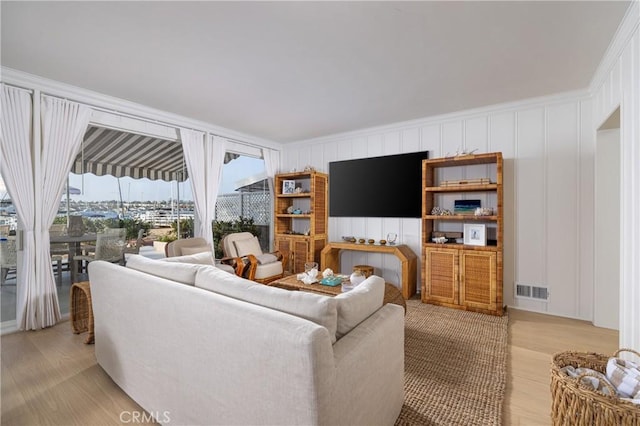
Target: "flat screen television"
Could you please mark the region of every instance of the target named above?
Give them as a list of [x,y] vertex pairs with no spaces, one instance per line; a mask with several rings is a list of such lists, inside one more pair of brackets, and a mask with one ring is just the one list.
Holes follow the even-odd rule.
[[421,217],[422,195],[421,191],[422,169],[422,160],[428,158],[428,151],[331,162],[329,162],[329,217],[380,217],[417,218]]

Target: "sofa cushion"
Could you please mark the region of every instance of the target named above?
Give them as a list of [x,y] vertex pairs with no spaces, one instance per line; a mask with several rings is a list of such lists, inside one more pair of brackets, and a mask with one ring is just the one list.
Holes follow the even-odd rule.
[[256,256],[256,258],[259,264],[264,265],[276,262],[278,259],[274,254],[268,253],[267,253],[260,255]]
[[187,255],[191,255],[200,253],[205,252],[211,253],[210,247],[205,245],[203,246],[187,247],[183,247],[181,248],[181,252],[182,256]]
[[152,275],[174,281],[189,285],[194,285],[197,270],[206,265],[196,263],[194,264],[168,261],[149,259],[140,255],[130,255],[127,260],[126,267],[132,269]]
[[258,239],[254,236],[255,237],[234,241],[233,244],[235,245],[238,257],[242,257],[251,254],[258,256],[264,254],[260,246]]
[[324,327],[328,330],[332,343],[336,341],[337,313],[337,301],[331,297],[300,291],[291,291],[256,283],[252,281],[233,275],[228,274],[218,269],[205,267],[196,272],[195,286],[223,295],[300,317],[306,319]]
[[347,334],[358,325],[381,307],[383,303],[385,290],[385,282],[383,278],[371,274],[367,279],[351,290],[336,296],[338,318],[336,336],[338,339]]
[[197,252],[193,254],[178,256],[162,258],[161,260],[165,262],[169,262],[188,263],[193,264],[214,265],[213,253],[207,248],[207,251]]

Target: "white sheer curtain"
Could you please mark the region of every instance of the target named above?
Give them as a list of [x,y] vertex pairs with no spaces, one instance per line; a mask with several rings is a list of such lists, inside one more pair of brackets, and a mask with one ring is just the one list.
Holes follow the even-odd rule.
[[34,235],[35,223],[35,207],[34,184],[32,156],[32,103],[31,94],[23,90],[10,87],[2,84],[0,120],[0,172],[15,208],[20,224],[24,228],[22,261],[18,265],[17,275],[19,282],[16,289],[17,293],[17,319],[23,318],[27,300],[33,298],[35,278],[35,239]]
[[214,248],[212,225],[215,215],[215,207],[226,147],[226,139],[215,137],[211,140],[205,139],[204,133],[186,129],[180,129],[180,133],[185,160],[190,179],[196,213],[199,219],[197,227],[194,231],[195,235],[204,238],[210,246]]
[[[265,166],[270,194],[270,212],[274,211],[275,194],[274,185],[274,180],[275,174],[277,174],[280,168],[280,152],[266,148],[262,148],[262,155]],[[270,234],[269,236],[271,244],[274,239],[274,227],[270,226]],[[272,218],[272,224],[275,218]]]
[[60,318],[59,307],[55,282],[51,265],[50,252],[49,229],[57,213],[67,177],[73,161],[80,148],[91,114],[89,107],[61,99],[44,96],[41,103],[41,141],[40,166],[41,172],[35,182],[42,190],[39,201],[36,205],[37,216],[41,225],[36,227],[36,287],[35,292],[38,296],[32,301],[35,305],[28,303],[28,308],[22,323],[25,329],[29,329],[54,325]]
[[265,166],[265,170],[268,177],[271,184],[272,180],[278,172],[280,165],[280,152],[271,149],[263,148],[262,150],[262,154]]

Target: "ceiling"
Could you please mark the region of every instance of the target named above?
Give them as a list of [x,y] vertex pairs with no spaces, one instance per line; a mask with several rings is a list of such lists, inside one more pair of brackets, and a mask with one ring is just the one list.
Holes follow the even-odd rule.
[[586,88],[627,9],[629,1],[526,1],[320,2],[13,2],[1,1],[1,64],[12,68],[278,142],[290,142],[494,104]]

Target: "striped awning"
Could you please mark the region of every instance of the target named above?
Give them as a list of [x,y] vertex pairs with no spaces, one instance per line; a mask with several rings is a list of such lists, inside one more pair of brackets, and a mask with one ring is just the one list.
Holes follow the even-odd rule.
[[[74,174],[92,173],[98,176],[109,175],[117,177],[147,178],[151,180],[178,181],[182,182],[188,178],[187,170],[180,141],[174,141],[93,126],[90,126],[85,134],[81,150],[78,154],[71,170]],[[239,155],[227,153],[225,157],[225,164]]]

